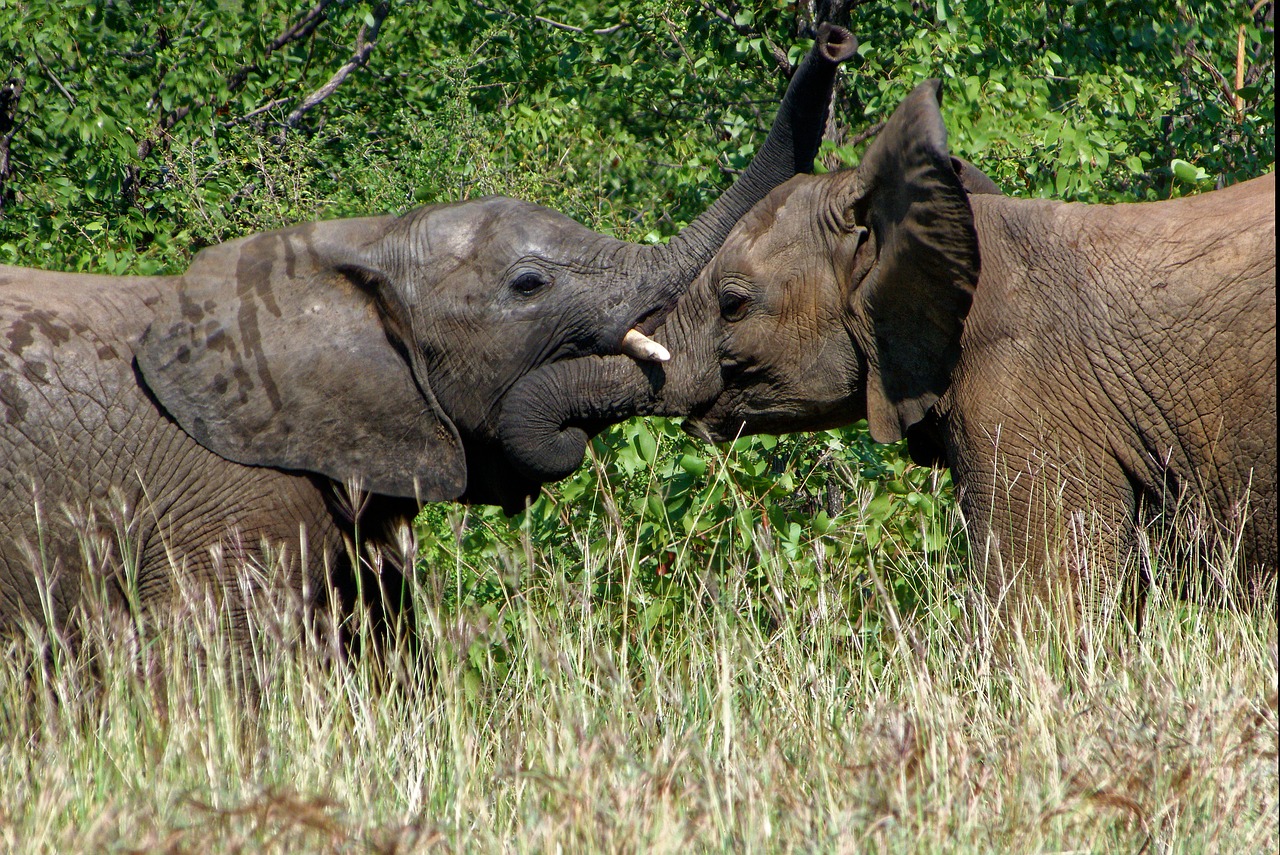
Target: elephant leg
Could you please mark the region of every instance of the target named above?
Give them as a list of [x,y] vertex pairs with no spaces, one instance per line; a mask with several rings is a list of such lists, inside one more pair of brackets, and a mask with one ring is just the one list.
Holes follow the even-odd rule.
[[1076,439],[1041,431],[998,432],[957,450],[951,458],[958,461],[956,479],[960,487],[960,505],[966,521],[974,563],[991,602],[999,604],[1001,612],[1036,610],[1059,616],[1112,611],[1121,604],[1135,617],[1145,599],[1141,552],[1134,525],[1135,495],[1126,473],[1113,456]]

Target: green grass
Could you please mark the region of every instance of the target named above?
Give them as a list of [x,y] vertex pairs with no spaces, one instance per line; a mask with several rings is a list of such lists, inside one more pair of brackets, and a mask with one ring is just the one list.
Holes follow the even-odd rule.
[[[502,556],[505,594],[483,605],[456,594],[482,567],[436,566],[414,592],[420,649],[335,662],[336,643],[324,634],[300,634],[286,606],[269,607],[250,654],[236,665],[215,607],[193,595],[154,628],[103,612],[74,655],[41,630],[7,643],[0,668],[0,850],[21,852],[496,851],[526,852],[1275,852],[1280,839],[1280,779],[1277,772],[1277,636],[1273,608],[1233,611],[1196,608],[1155,593],[1138,639],[1110,616],[1091,615],[1032,635],[987,607],[966,582],[947,579],[956,547],[894,559],[891,542],[869,552],[824,555],[812,586],[790,585],[788,553],[768,530],[724,557],[727,570],[712,574],[689,558],[672,571],[691,594],[658,620],[645,619],[639,565],[626,529],[600,517],[600,531],[572,533],[584,543],[606,543],[569,567],[530,540]],[[849,532],[869,523],[856,498],[837,523]],[[909,601],[888,593],[901,578],[930,579]],[[248,671],[261,686],[256,703],[232,679]],[[600,597],[599,578],[615,579],[615,597]]]

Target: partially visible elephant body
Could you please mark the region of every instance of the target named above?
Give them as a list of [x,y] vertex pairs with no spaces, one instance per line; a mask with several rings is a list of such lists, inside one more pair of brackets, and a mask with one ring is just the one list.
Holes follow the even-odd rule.
[[971,196],[981,255],[981,272],[951,387],[934,407],[976,550],[988,536],[1002,561],[986,561],[992,593],[1007,584],[1006,568],[1058,559],[1044,550],[1071,550],[1086,542],[1131,543],[1131,522],[1140,510],[1161,515],[1184,536],[1198,523],[1180,512],[1198,512],[1212,562],[1238,551],[1238,568],[1250,580],[1275,572],[1277,558],[1275,174],[1215,192],[1168,202],[1098,206],[982,195]]
[[526,411],[547,400],[546,385],[569,391],[536,419],[551,432],[595,417],[617,420],[633,413],[687,416],[686,431],[719,442],[745,434],[826,429],[865,419],[876,442],[909,441],[913,458],[952,466],[976,559],[992,596],[1003,599],[1013,582],[1041,589],[1061,578],[1117,579],[1116,564],[1140,544],[1135,524],[1161,514],[1214,569],[1235,567],[1247,599],[1275,574],[1277,562],[1275,175],[1195,197],[1166,202],[1105,206],[1007,198],[972,166],[950,155],[938,102],[938,82],[919,85],[889,119],[855,170],[794,177],[745,215],[665,324],[654,332],[674,354],[660,370],[613,358],[565,364],[509,396],[506,406]]
[[[172,586],[171,566],[184,568],[188,582],[212,583],[250,559],[265,567],[273,558],[298,571],[302,536],[312,558],[307,571],[318,575],[325,556],[334,557],[343,537],[322,493],[323,481],[306,475],[233,463],[202,447],[159,408],[137,375],[132,356],[163,295],[177,286],[177,278],[116,278],[0,267],[0,402],[6,430],[0,432],[0,626],[23,614],[63,625],[92,573],[110,596],[123,596],[124,573],[137,572],[138,594],[147,599]],[[244,617],[233,586],[224,587],[233,621]],[[277,553],[263,556],[264,541]],[[323,590],[317,577],[308,590]]]
[[855,42],[846,30],[824,23],[811,50],[792,77],[772,126],[753,160],[729,189],[665,245],[634,245],[597,233],[557,212],[515,199],[494,197],[426,206],[403,214],[306,223],[206,247],[180,277],[113,278],[0,267],[0,631],[27,617],[60,626],[80,601],[84,579],[100,575],[109,596],[133,596],[121,575],[132,577],[145,604],[156,605],[184,579],[213,589],[240,625],[253,592],[232,583],[243,567],[284,565],[283,592],[305,600],[327,595],[329,573],[346,586],[366,573],[345,546],[354,539],[401,564],[413,558],[401,526],[424,501],[495,503],[514,514],[549,481],[564,477],[580,464],[586,441],[543,458],[514,460],[503,451],[512,437],[530,430],[526,412],[503,401],[520,380],[576,356],[629,353],[650,360],[662,352],[638,327],[656,325],[711,257],[738,219],[779,183],[810,168],[820,142],[839,63],[853,54]]

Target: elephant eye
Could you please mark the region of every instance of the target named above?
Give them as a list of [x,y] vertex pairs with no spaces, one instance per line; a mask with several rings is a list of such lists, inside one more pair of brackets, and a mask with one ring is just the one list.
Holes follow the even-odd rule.
[[746,315],[749,305],[749,295],[746,290],[739,285],[731,285],[721,289],[719,296],[719,305],[721,317],[727,322],[735,322],[740,320]]
[[550,284],[550,278],[541,273],[534,271],[526,271],[517,275],[512,281],[510,286],[513,290],[522,295],[530,295]]

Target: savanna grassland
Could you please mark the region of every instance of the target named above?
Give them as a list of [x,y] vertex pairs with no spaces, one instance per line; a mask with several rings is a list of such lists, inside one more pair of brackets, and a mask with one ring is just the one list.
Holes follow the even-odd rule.
[[[7,645],[0,680],[1,841],[14,851],[878,851],[1267,852],[1277,841],[1276,626],[1271,612],[1199,609],[1156,595],[1140,638],[1109,612],[1035,636],[999,617],[947,570],[961,559],[950,547],[901,558],[827,552],[824,569],[801,585],[777,535],[759,529],[712,570],[679,533],[671,574],[685,590],[680,605],[654,618],[631,528],[608,522],[608,514],[565,533],[584,550],[574,565],[530,542],[503,552],[502,593],[476,604],[467,589],[493,570],[489,560],[439,562],[414,591],[415,641],[393,651],[332,663],[336,640],[299,634],[286,605],[264,604],[265,625],[250,657],[237,658],[206,600],[177,605],[154,630],[105,615],[74,655],[39,634]],[[840,524],[856,535],[870,527],[871,488],[854,489]],[[892,579],[923,579],[907,611]],[[242,667],[262,686],[255,702],[235,687]],[[751,501],[732,488],[725,502]]]
[[[1280,846],[1275,589],[1225,609],[1176,598],[1182,573],[1231,578],[1233,558],[1151,550],[1155,586],[1139,633],[1122,603],[1105,603],[1073,620],[998,611],[978,595],[947,474],[910,465],[901,447],[874,446],[860,426],[811,436],[749,439],[711,450],[664,421],[630,422],[595,439],[587,465],[514,519],[488,508],[429,505],[416,521],[421,555],[400,634],[378,646],[358,619],[337,634],[323,613],[302,628],[293,602],[263,602],[252,649],[229,650],[216,602],[180,592],[161,615],[91,609],[74,646],[38,623],[0,647],[0,850],[22,852],[422,851],[1273,852]],[[321,2],[313,7],[270,0],[158,10],[129,3],[0,1],[0,263],[115,273],[172,272],[208,244],[306,219],[390,211],[495,192],[532,199],[627,240],[661,240],[698,213],[751,157],[804,42],[795,35],[810,13],[792,4]],[[1270,4],[1109,3],[933,2],[868,2],[851,11],[861,49],[844,73],[823,164],[855,164],[871,131],[920,79],[940,76],[952,151],[977,163],[1009,193],[1093,202],[1170,198],[1274,169],[1274,42]]]

